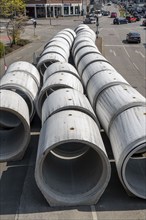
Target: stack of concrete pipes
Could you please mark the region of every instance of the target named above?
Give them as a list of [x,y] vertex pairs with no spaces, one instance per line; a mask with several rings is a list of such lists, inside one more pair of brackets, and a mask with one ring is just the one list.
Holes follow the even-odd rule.
[[40,84],[40,76],[38,71],[35,66],[27,62],[23,61],[19,61],[14,63],[9,66],[6,72],[3,76],[0,81],[0,100],[1,98],[0,105],[0,146],[1,148],[0,161],[9,161],[18,160],[22,158],[29,143],[30,137],[30,123],[35,113],[35,101],[39,90]]
[[57,35],[52,38],[45,46],[43,51],[40,55],[40,58],[38,62],[37,67],[42,76],[49,65],[50,66],[52,63],[57,62],[68,62],[68,61],[70,54],[70,50],[72,46],[74,39],[76,36],[75,32],[71,29],[70,28],[66,28],[57,33]]
[[99,199],[104,191],[109,181],[111,171],[110,164],[108,160],[104,145],[101,138],[99,130],[99,124],[92,108],[87,98],[83,93],[83,87],[78,74],[75,68],[71,64],[67,63],[56,62],[48,67],[44,73],[42,90],[41,89],[39,94],[36,109],[42,121],[42,126],[40,134],[35,171],[35,177],[37,185],[48,202],[52,206],[60,206],[83,205],[95,204]]
[[[119,177],[128,194],[134,195],[144,199],[146,199],[146,123],[146,101],[144,97],[133,88],[129,84],[112,66],[102,55],[91,40],[91,36],[89,39],[84,39],[84,35],[89,31],[89,27],[84,26],[76,28],[76,32],[78,41],[75,40],[72,50],[72,52],[75,64],[85,88],[85,90],[92,106],[101,124],[110,140],[112,148]],[[84,42],[85,43],[79,43],[77,42]],[[83,33],[79,35],[78,33]]]

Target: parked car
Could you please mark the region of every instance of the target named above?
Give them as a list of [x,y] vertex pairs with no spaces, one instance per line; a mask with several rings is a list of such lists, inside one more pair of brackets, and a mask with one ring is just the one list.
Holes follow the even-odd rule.
[[146,26],[146,18],[144,21],[143,19],[142,26]]
[[102,14],[103,16],[107,16],[111,14],[110,13],[109,11],[104,11],[103,9]]
[[96,19],[93,17],[89,17],[85,18],[86,19],[82,22],[85,24],[91,24],[96,23]]
[[123,17],[118,17],[120,18],[114,18],[113,23],[114,24],[119,24],[117,25],[122,24],[127,24],[128,22],[128,20],[127,19]]
[[136,22],[137,19],[134,17],[130,16],[126,16],[126,18],[128,21],[128,23]]
[[141,37],[139,33],[137,32],[129,32],[126,37],[126,41],[129,43],[132,42],[137,43],[141,43]]
[[111,17],[112,18],[116,18],[117,17],[117,13],[115,12],[111,12],[110,18]]

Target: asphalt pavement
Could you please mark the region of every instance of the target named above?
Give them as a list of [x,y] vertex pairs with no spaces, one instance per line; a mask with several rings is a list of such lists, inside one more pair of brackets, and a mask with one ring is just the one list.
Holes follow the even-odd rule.
[[[146,220],[146,204],[145,200],[128,195],[121,184],[118,177],[112,152],[109,140],[104,131],[101,132],[106,149],[111,163],[112,173],[109,184],[98,203],[95,205],[89,206],[61,207],[52,208],[46,201],[39,190],[35,182],[34,175],[35,163],[40,129],[41,127],[40,120],[36,114],[31,124],[31,140],[24,157],[21,161],[2,163],[0,165],[1,176],[0,197],[0,219],[3,220],[41,220],[83,220],[102,220],[100,219],[109,220]],[[63,17],[65,18],[52,19],[50,24],[50,19],[41,19],[37,21],[37,26],[35,30],[31,22],[29,21],[21,38],[29,39],[31,43],[11,53],[6,56],[6,64],[9,65],[14,62],[20,60],[28,61],[32,63],[33,61],[34,54],[39,55],[46,43],[61,30],[65,28],[71,28],[73,29],[82,23],[83,17]],[[0,61],[1,68],[0,75],[4,74],[4,61],[2,58]],[[96,30],[95,23],[89,26],[94,30]],[[6,32],[2,32],[0,36],[6,36]]]

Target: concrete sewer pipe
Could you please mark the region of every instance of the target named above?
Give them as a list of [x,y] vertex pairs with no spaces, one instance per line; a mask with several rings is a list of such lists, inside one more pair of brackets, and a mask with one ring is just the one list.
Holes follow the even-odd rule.
[[23,97],[26,102],[28,106],[29,110],[30,119],[31,121],[35,113],[35,104],[39,89],[38,84],[32,75],[29,74],[25,71],[18,71],[18,69],[15,73],[15,71],[9,72],[6,74],[4,74],[0,81],[0,89],[5,89],[14,91]]
[[58,112],[66,110],[75,110],[83,112],[90,116],[97,124],[99,128],[100,127],[99,123],[89,101],[84,94],[74,89],[70,88],[63,88],[65,89],[60,89],[54,92],[48,96],[44,103],[42,107],[42,118],[41,116],[42,122],[42,126],[44,123],[49,117]]
[[84,24],[79,24],[74,30],[77,35],[80,31],[87,29],[91,29],[88,25]]
[[69,73],[76,76],[76,77],[80,79],[80,77],[77,71],[74,66],[69,63],[65,62],[57,62],[52,64],[46,69],[46,71],[44,73],[43,79],[43,83],[45,83],[45,82],[49,77],[55,73],[60,72],[64,72]]
[[[49,66],[53,63],[58,62],[68,62],[69,57],[70,53],[70,50],[72,46],[76,33],[72,30],[68,28],[65,29],[61,31],[55,36],[45,45],[44,50],[40,56],[40,58],[37,64],[37,68],[43,77],[44,73],[48,66]],[[55,46],[55,42],[57,42],[56,44]]]
[[9,161],[21,160],[29,143],[30,139],[30,131],[29,114],[28,107],[26,103],[22,97],[16,93],[10,90],[6,90],[2,89],[1,91],[0,89],[0,100],[1,98],[0,105],[0,162]]
[[32,76],[32,77],[36,82],[39,88],[40,86],[40,75],[36,67],[30,63],[25,61],[17,61],[9,65],[7,71],[6,70],[5,74],[13,72],[17,72],[18,70],[19,74],[21,72],[26,72],[27,74]]
[[111,143],[115,159],[118,174],[123,185],[128,193],[143,199],[146,199],[146,106],[135,106],[137,107],[132,107],[124,111],[116,117],[111,126],[109,132],[109,136]]
[[36,107],[38,115],[41,119],[41,112],[42,106],[44,102],[47,97],[48,96],[53,92],[59,89],[64,88],[72,88],[77,90],[83,93],[83,87],[81,82],[78,77],[70,73],[64,72],[57,72],[52,75],[47,79],[42,87],[42,89],[40,90],[36,104]]
[[[95,110],[98,117],[102,125],[110,140],[114,156],[119,177],[123,185],[128,193],[137,196],[141,198],[146,199],[146,189],[145,191],[146,174],[145,170],[146,166],[146,135],[145,130],[146,126],[146,115],[145,98],[139,94],[136,90],[132,88],[129,84],[115,69],[109,68],[105,68],[104,63],[102,71],[102,66],[103,62],[96,62],[92,63],[95,65],[88,65],[84,70],[82,75],[82,79],[84,83],[86,90],[88,96],[92,105]],[[100,65],[100,71],[98,70]]]
[[82,112],[75,110],[64,110],[66,111],[57,112],[46,120],[43,125],[40,134],[39,143],[35,171],[35,176],[36,182],[40,190],[48,202],[52,206],[61,206],[84,205],[91,205],[96,204],[106,188],[110,178],[111,172],[111,168],[101,137],[97,124],[90,116]]

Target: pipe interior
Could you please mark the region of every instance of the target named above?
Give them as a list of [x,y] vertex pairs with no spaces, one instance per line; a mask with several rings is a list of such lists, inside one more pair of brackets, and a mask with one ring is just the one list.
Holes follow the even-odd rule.
[[0,130],[3,129],[9,129],[15,127],[17,127],[21,122],[19,118],[11,112],[3,110],[1,110],[0,113]]
[[51,152],[55,154],[55,156],[66,159],[75,158],[79,157],[85,153],[86,153],[89,148],[90,147],[82,143],[74,142],[69,142],[67,143],[61,144],[61,145],[57,147],[53,150]]
[[26,133],[24,126],[21,122],[19,125],[13,128],[7,129],[1,129],[0,132],[0,157],[3,159],[16,155],[20,152],[22,147],[24,147],[24,142],[26,142],[27,137],[25,137]]
[[137,193],[139,195],[144,198],[146,198],[146,146],[140,150],[133,154],[129,159],[126,165],[125,172],[125,177],[128,184],[132,190],[132,191]]
[[79,157],[69,160],[62,159],[57,157],[50,152],[47,154],[43,162],[42,167],[42,176],[45,183],[49,189],[55,193],[56,192],[63,196],[63,197],[69,195],[77,196],[77,194],[81,194],[86,193],[89,191],[99,183],[104,180],[103,179],[103,162],[101,158],[97,152],[94,149],[90,148],[89,149],[86,153]]
[[40,69],[41,74],[44,75],[44,73],[48,67],[52,64],[56,62],[58,62],[58,60],[56,60],[50,59],[49,61],[45,61],[41,64]]

